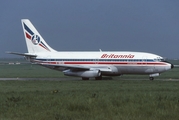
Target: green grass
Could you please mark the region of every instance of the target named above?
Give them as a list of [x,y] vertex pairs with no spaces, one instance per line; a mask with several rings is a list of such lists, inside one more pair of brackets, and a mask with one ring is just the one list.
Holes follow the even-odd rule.
[[0,65],[0,78],[14,78],[15,77],[19,78],[17,77],[26,78],[33,78],[37,77],[44,78],[50,78],[61,77],[64,75],[61,72],[49,69],[45,67],[37,65],[29,64],[21,64],[19,65]]
[[93,80],[89,81],[0,81],[0,119],[17,120],[55,120],[68,119],[66,120],[74,119],[97,120],[107,120],[112,119],[120,120],[118,119],[125,120],[167,120],[171,119],[174,120],[178,120],[179,116],[179,91],[178,82],[166,81],[135,81],[129,80],[125,81],[121,80],[108,80],[96,81]]

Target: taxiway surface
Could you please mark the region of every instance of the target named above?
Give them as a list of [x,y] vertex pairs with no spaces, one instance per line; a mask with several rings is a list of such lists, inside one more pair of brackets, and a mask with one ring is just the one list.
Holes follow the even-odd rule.
[[[41,80],[42,82],[42,80],[57,81],[79,81],[82,79],[78,77],[61,77],[59,78],[0,78],[0,81],[7,81],[14,80],[12,81],[17,80],[21,81],[32,80]],[[155,79],[154,82],[155,80],[160,81],[179,81],[179,79]],[[142,78],[139,79],[134,78],[136,79],[130,79],[132,78],[128,79],[130,78],[123,78],[118,80],[149,80],[147,79],[140,79]],[[107,79],[105,78],[102,80],[114,80],[111,78]],[[93,80],[95,79],[90,79]]]

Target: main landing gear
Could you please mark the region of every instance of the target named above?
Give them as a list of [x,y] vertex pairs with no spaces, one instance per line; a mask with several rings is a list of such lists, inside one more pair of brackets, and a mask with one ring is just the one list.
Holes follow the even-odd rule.
[[82,77],[82,80],[88,80],[90,79],[86,77]]
[[[102,76],[100,75],[99,77],[95,77],[95,80],[102,80]],[[82,80],[88,80],[90,79],[86,77],[82,77]]]
[[98,76],[100,77],[95,77],[95,80],[102,80],[102,75]]
[[154,77],[149,77],[149,80],[152,80],[150,81],[154,80]]

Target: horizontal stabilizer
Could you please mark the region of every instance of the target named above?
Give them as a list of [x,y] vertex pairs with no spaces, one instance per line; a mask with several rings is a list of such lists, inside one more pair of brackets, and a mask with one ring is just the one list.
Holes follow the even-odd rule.
[[27,53],[23,53],[13,52],[9,52],[9,51],[5,53],[12,54],[23,56],[33,57],[37,57],[38,56],[33,54]]

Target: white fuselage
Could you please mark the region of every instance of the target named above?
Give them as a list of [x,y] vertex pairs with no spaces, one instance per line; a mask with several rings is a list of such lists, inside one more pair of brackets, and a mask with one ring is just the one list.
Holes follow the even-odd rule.
[[[154,54],[141,52],[110,52],[101,51],[97,52],[49,52],[49,55],[46,51],[46,53],[38,53],[38,55],[35,60],[32,61],[35,62],[39,64],[44,65],[48,67],[51,67],[55,65],[63,66],[64,65],[75,66],[79,66],[88,67],[93,69],[97,68],[101,68],[101,69],[105,68],[105,71],[101,70],[102,75],[111,75],[132,74],[151,74],[160,73],[168,70],[171,69],[171,64],[167,62],[164,62],[162,57]],[[57,71],[58,70],[63,71],[67,68],[62,67],[58,67]]]

